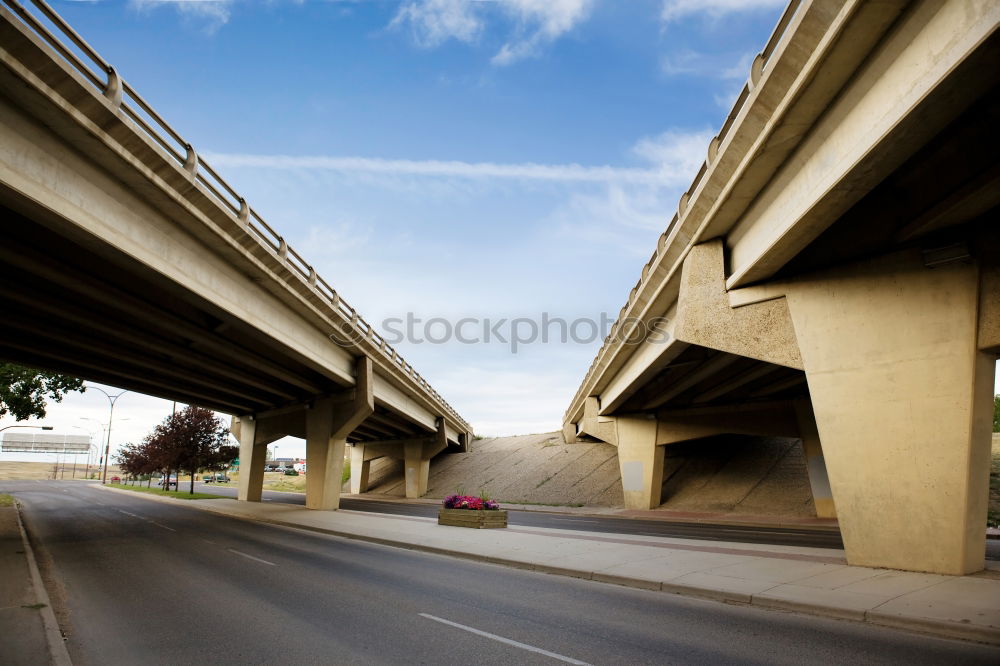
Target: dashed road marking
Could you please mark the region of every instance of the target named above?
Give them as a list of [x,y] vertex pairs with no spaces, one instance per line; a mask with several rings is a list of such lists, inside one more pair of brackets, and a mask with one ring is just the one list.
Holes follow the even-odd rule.
[[231,548],[227,548],[228,551],[241,556],[248,559],[272,566],[276,566],[276,564]]
[[481,636],[528,651],[547,656],[563,662],[585,666],[591,666],[586,662],[581,661],[569,657],[510,639],[454,622],[439,617],[424,613],[419,613],[419,616],[444,624]]

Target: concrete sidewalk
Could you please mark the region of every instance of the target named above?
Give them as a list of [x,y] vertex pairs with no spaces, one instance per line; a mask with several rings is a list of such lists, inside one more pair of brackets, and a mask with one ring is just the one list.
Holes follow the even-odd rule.
[[0,506],[0,573],[0,634],[0,663],[7,665],[35,665],[47,663],[61,666],[71,664],[48,597],[44,589],[32,552],[21,525],[18,510],[15,506]]
[[671,593],[871,623],[1000,645],[1000,575],[994,571],[959,577],[847,566],[842,550],[696,540],[523,527],[491,530],[438,526],[435,519],[354,511],[319,512],[276,502],[250,503],[227,499],[189,501],[112,489],[105,489],[239,518],[298,528],[344,537],[542,572]]

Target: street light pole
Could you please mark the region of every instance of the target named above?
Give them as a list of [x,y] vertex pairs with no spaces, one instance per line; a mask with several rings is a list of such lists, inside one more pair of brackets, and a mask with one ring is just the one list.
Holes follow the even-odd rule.
[[107,480],[107,469],[110,450],[110,441],[113,417],[114,406],[117,400],[124,394],[129,392],[127,390],[113,396],[98,387],[89,386],[86,388],[91,388],[100,392],[108,398],[110,406],[109,421],[108,420],[107,436],[104,454],[102,462],[102,484],[106,486]]
[[38,428],[44,430],[53,430],[53,426],[26,425],[11,425],[1,428],[0,427],[0,432],[12,428]]

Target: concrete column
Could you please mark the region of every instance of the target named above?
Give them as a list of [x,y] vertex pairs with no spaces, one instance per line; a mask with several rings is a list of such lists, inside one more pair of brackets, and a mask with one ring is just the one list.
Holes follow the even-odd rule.
[[562,428],[563,441],[567,444],[577,442],[577,427],[575,423],[571,422],[566,422]]
[[365,460],[365,444],[356,443],[351,448],[351,464],[350,491],[353,495],[367,492],[368,488],[371,460]]
[[798,420],[800,436],[807,464],[807,469],[817,517],[826,518],[836,518],[837,515],[818,431],[811,404],[807,401],[796,401],[796,413]]
[[308,465],[306,484],[306,508],[321,510],[331,510],[339,508],[339,501],[342,479],[346,439],[334,436],[334,412],[332,400],[328,398],[316,401],[306,415],[306,457]]
[[248,417],[244,417],[239,420],[240,464],[240,472],[237,499],[243,501],[261,502],[263,478],[266,454],[266,446],[256,446],[256,421]]
[[931,269],[924,267],[919,251],[906,252],[796,280],[786,294],[800,347],[848,560],[851,564],[963,575],[981,569],[984,559],[994,359],[977,348],[979,273],[975,264],[956,262]]
[[405,489],[407,498],[417,498],[423,496],[427,491],[429,475],[430,458],[424,458],[424,444],[420,442],[413,442],[404,444]]
[[650,509],[660,506],[663,480],[664,448],[656,445],[657,422],[654,418],[632,417],[616,417],[617,443],[625,506],[629,509]]

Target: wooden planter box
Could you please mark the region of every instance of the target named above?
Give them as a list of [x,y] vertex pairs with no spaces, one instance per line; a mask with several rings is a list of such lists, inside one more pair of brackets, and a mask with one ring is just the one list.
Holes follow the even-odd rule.
[[507,510],[477,510],[440,508],[438,524],[452,526],[476,528],[507,528]]

